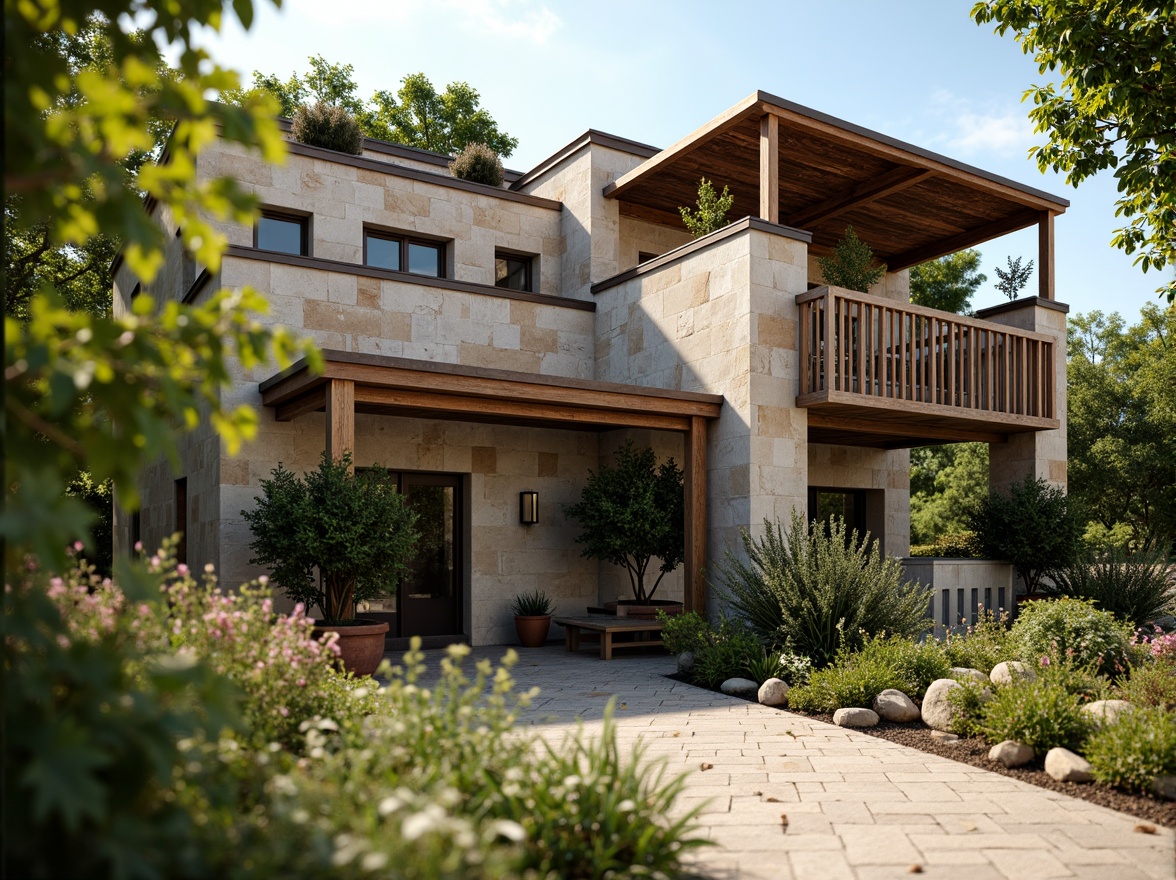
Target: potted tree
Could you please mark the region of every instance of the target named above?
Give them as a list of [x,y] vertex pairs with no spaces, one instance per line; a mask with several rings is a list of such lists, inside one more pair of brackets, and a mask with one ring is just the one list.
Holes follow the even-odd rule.
[[530,648],[543,646],[546,642],[550,626],[553,607],[549,598],[539,589],[532,592],[517,595],[512,602],[516,630],[521,646]]
[[279,463],[269,480],[263,480],[255,509],[241,511],[253,534],[251,563],[266,566],[279,589],[290,599],[322,614],[316,625],[317,632],[337,632],[343,667],[357,675],[371,675],[381,660],[388,623],[355,619],[356,603],[385,595],[394,589],[413,553],[418,536],[414,527],[416,518],[385,469],[377,467],[354,473],[349,455],[334,461],[325,452],[317,469],[300,478]]
[[[628,616],[654,618],[659,609],[671,614],[681,612],[681,602],[653,599],[654,595],[664,576],[677,568],[684,559],[684,503],[683,474],[672,458],[658,466],[654,451],[649,448],[638,450],[629,439],[615,454],[614,466],[602,466],[597,473],[590,472],[579,502],[567,509],[566,514],[579,521],[583,531],[576,541],[585,545],[582,555],[626,567],[634,598],[615,603],[618,612]],[[656,578],[649,582],[656,569]]]

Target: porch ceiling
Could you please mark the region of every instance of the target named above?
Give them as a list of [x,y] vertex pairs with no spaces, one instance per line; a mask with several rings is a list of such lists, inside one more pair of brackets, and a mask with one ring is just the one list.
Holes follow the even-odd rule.
[[260,383],[263,404],[274,409],[278,421],[288,421],[307,413],[326,410],[331,380],[354,383],[354,412],[518,425],[600,431],[621,428],[644,428],[689,432],[692,418],[717,419],[722,405],[721,395],[667,391],[636,386],[543,376],[500,370],[468,367],[401,358],[324,350],[325,371],[320,375],[312,374],[304,360]]
[[734,197],[733,217],[760,216],[761,121],[766,115],[778,118],[779,224],[813,232],[812,252],[827,253],[850,224],[893,272],[1037,223],[1044,214],[1061,214],[1069,201],[758,91],[678,143],[660,152],[606,187],[603,194],[621,201],[621,213],[680,226],[679,206],[695,204],[699,179],[705,175],[720,189],[726,184]]

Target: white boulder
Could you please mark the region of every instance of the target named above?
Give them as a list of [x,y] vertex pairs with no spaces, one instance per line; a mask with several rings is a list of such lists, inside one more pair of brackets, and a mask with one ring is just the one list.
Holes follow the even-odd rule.
[[904,693],[896,689],[886,689],[877,695],[873,702],[873,710],[883,719],[890,722],[907,723],[919,720],[920,716],[920,711],[911,698]]
[[988,754],[988,759],[1009,768],[1022,766],[1033,760],[1035,754],[1033,749],[1027,745],[1011,740],[1004,740],[991,748]]
[[1020,661],[1006,661],[997,664],[993,669],[989,677],[992,683],[1000,685],[1008,684],[1016,680],[1025,680],[1032,681],[1036,680],[1036,672],[1028,665]]
[[860,728],[877,726],[879,719],[878,714],[872,710],[864,708],[840,708],[834,714],[833,722],[839,726]]
[[766,680],[758,689],[758,700],[761,704],[773,707],[787,705],[789,685],[777,677]]
[[930,727],[937,730],[950,732],[952,725],[959,710],[949,702],[948,695],[956,690],[962,689],[962,685],[954,679],[938,679],[931,684],[923,699],[921,715],[923,721]]
[[1111,700],[1099,700],[1090,702],[1082,707],[1082,711],[1091,718],[1096,727],[1100,727],[1106,724],[1115,724],[1123,714],[1131,712],[1134,708],[1132,704],[1125,700],[1113,699]]
[[949,672],[950,677],[960,681],[973,680],[986,684],[989,682],[989,677],[978,669],[962,667],[952,667]]
[[1055,747],[1047,752],[1044,764],[1046,773],[1057,781],[1080,783],[1090,782],[1093,778],[1091,764],[1079,755],[1065,748]]

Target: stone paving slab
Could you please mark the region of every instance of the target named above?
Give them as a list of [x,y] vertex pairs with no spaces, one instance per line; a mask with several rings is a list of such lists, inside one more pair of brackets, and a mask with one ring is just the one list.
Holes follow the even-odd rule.
[[[623,749],[644,742],[648,757],[668,759],[671,768],[690,773],[678,809],[703,804],[698,833],[717,843],[696,856],[693,867],[700,876],[746,880],[876,880],[908,877],[916,864],[923,876],[967,880],[1045,880],[1049,878],[1088,878],[1100,880],[1176,880],[1176,844],[1171,828],[1144,835],[1133,830],[1141,820],[1106,808],[878,738],[666,679],[674,661],[667,656],[630,656],[606,662],[554,646],[523,651],[513,673],[521,690],[538,685],[541,694],[522,719],[553,744],[582,723],[587,732],[598,731],[608,699],[616,697],[617,737]],[[474,657],[498,661],[507,648],[475,648]],[[436,668],[439,652],[429,652],[429,668]]]

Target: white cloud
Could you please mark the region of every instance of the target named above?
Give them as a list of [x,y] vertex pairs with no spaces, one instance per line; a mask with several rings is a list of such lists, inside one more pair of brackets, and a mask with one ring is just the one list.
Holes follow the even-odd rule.
[[940,120],[940,129],[929,139],[937,146],[942,145],[949,153],[970,156],[1024,156],[1033,142],[1033,128],[1024,110],[1018,105],[1016,109],[976,108],[973,101],[939,88],[931,96],[931,110]]
[[528,0],[415,0],[346,0],[334,3],[325,3],[319,0],[291,3],[303,14],[325,25],[402,26],[410,22],[432,17],[436,23],[445,25],[456,24],[464,29],[488,36],[510,38],[543,45],[563,24],[563,20],[546,5]]

